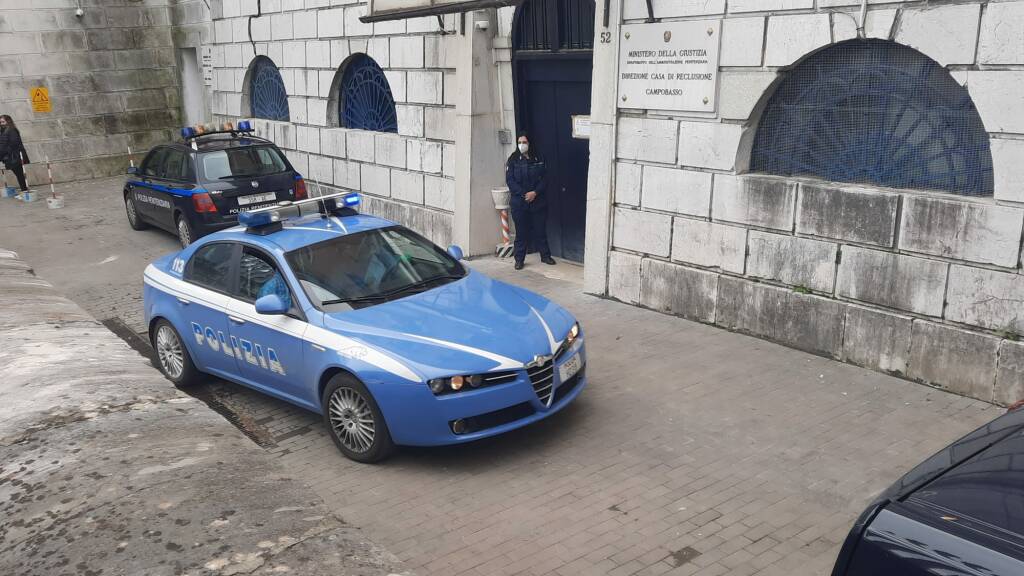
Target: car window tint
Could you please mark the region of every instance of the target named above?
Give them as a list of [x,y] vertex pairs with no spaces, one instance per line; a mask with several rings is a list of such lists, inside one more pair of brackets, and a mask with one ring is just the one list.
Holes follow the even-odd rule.
[[188,166],[187,157],[185,153],[179,150],[168,150],[164,164],[164,177],[169,179],[180,180],[186,180],[188,177]]
[[214,243],[198,249],[189,262],[184,275],[185,280],[214,290],[226,292],[230,286],[230,271],[231,261],[234,245],[229,243]]
[[156,178],[163,178],[163,168],[169,148],[161,147],[151,152],[145,159],[142,169],[144,175]]
[[206,179],[211,180],[224,179],[234,177],[249,177],[276,174],[286,170],[286,164],[281,154],[276,148],[269,146],[234,148],[206,153],[202,156],[203,171]]
[[291,296],[286,282],[271,258],[256,250],[245,247],[239,265],[239,280],[236,295],[243,300],[254,302],[261,297],[271,294],[276,294],[286,303],[291,303]]
[[[292,271],[315,304],[322,306],[324,302],[342,299],[365,299],[384,294],[400,295],[406,288],[414,289],[418,286],[430,287],[435,279],[440,281],[463,277],[465,269],[443,250],[410,230],[400,227],[394,227],[351,234],[289,252],[287,258]],[[326,306],[348,306],[344,302]]]

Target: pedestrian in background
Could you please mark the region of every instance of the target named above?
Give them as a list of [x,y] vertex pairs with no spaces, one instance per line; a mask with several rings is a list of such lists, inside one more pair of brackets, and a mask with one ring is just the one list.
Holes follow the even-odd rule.
[[29,159],[21,138],[20,133],[10,115],[0,115],[0,162],[4,163],[5,167],[14,173],[22,193],[28,190],[23,164],[29,164]]
[[522,133],[517,140],[517,150],[511,154],[506,164],[506,182],[510,192],[510,206],[516,230],[514,246],[515,269],[519,270],[523,268],[530,240],[540,254],[542,263],[552,265],[557,264],[551,255],[546,232],[547,210],[546,185],[546,165],[536,150],[531,148],[528,136]]

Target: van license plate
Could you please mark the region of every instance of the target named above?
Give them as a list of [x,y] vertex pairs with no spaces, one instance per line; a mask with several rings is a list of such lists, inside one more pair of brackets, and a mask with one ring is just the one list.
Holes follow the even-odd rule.
[[241,196],[237,198],[238,204],[240,206],[247,206],[253,204],[275,200],[276,196],[276,192],[269,192],[267,193],[253,194],[245,196]]

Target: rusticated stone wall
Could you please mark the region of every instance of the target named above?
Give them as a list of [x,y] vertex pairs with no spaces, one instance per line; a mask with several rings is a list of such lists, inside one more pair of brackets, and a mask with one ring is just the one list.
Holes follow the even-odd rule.
[[[28,169],[30,186],[45,183],[44,158],[51,159],[55,181],[66,181],[124,173],[129,145],[139,155],[156,143],[168,141],[180,124],[180,100],[170,7],[174,0],[95,0],[79,2],[75,0],[7,0],[0,4],[0,113],[10,114],[19,126],[33,163]],[[34,112],[29,99],[29,88],[47,86],[52,102],[52,112]],[[192,21],[200,25],[208,15],[204,3],[196,1],[190,9]],[[84,13],[77,17],[74,12],[80,4]]]
[[[1024,397],[1024,273],[1020,265],[1024,224],[1024,99],[1019,88],[1024,78],[1024,2],[892,2],[868,7],[865,34],[911,46],[943,65],[968,91],[991,138],[995,186],[993,198],[976,198],[917,190],[897,190],[749,173],[750,142],[758,124],[759,108],[769,95],[780,73],[822,47],[854,37],[860,1],[846,0],[735,0],[712,2],[654,2],[656,14],[663,20],[703,18],[723,20],[718,111],[713,116],[657,111],[618,111],[613,130],[595,132],[591,145],[591,164],[607,159],[612,178],[612,209],[605,293],[620,300],[762,337],[804,350],[905,377],[979,399],[1004,404]],[[627,23],[647,17],[644,0],[623,0],[622,13]],[[588,253],[602,247],[588,242]]]

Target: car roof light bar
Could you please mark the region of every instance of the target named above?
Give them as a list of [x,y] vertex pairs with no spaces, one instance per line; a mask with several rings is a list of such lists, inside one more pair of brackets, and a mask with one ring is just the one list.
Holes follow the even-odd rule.
[[355,208],[361,203],[361,195],[357,192],[342,192],[296,201],[284,201],[272,206],[241,212],[238,217],[239,223],[247,227],[247,231],[254,233],[264,228],[272,227],[271,232],[282,229],[282,222],[285,218],[285,212],[290,212],[289,216],[300,217],[304,215],[303,207],[315,207],[317,212],[325,217],[329,215],[344,216],[353,215],[358,213]]

